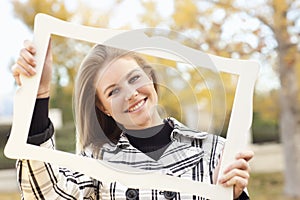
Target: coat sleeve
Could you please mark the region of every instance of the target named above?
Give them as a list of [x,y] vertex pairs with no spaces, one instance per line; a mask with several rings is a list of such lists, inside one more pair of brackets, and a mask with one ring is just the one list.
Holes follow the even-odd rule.
[[[49,163],[45,163],[40,161],[28,160],[17,160],[17,173],[19,186],[21,190],[22,195],[25,200],[30,199],[66,199],[70,200],[85,199],[99,199],[99,191],[100,183],[89,177],[83,174],[77,172],[73,172],[65,168],[62,168]],[[54,141],[53,137],[40,145],[47,148],[54,148]]]
[[[78,172],[72,172],[65,168],[62,168],[49,163],[31,160],[17,160],[17,171],[18,181],[23,198],[31,200],[34,199],[97,199],[99,182]],[[45,98],[43,99],[37,99],[36,101],[27,142],[30,144],[55,149],[54,136],[54,130],[52,122],[48,117],[48,110],[49,98]],[[85,154],[83,155],[87,156],[89,155]]]

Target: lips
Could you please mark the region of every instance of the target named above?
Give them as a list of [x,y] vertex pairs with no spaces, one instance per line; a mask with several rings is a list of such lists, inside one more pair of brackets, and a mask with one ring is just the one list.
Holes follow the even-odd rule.
[[136,111],[144,105],[147,100],[147,98],[145,98],[135,103],[128,108],[125,112],[130,112],[128,113],[135,112]]

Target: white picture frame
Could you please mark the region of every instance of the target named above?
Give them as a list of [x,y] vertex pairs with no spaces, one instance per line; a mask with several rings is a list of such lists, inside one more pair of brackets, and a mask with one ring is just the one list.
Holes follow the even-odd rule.
[[[205,66],[215,68],[219,71],[238,75],[238,80],[237,87],[227,134],[227,140],[221,162],[220,174],[222,174],[224,167],[233,161],[236,153],[245,148],[246,142],[246,135],[250,128],[252,123],[252,102],[255,82],[259,71],[259,63],[255,61],[230,59],[207,54],[162,37],[148,37],[139,31],[114,30],[89,27],[75,24],[57,19],[45,14],[38,14],[35,19],[34,30],[34,43],[37,49],[36,58],[37,62],[36,75],[30,78],[22,77],[23,84],[16,92],[14,100],[14,108],[12,129],[7,143],[4,152],[7,157],[14,159],[28,159],[48,162],[74,170],[108,183],[113,181],[117,181],[131,188],[152,189],[181,192],[189,194],[198,195],[210,199],[233,199],[233,192],[232,188],[226,188],[220,185],[213,185],[192,181],[155,173],[130,173],[128,169],[126,173],[109,168],[105,161],[100,161],[93,159],[79,156],[74,154],[27,144],[27,139],[43,65],[46,54],[49,39],[52,34],[85,41],[107,45],[128,50],[137,49],[142,46],[152,48],[143,52],[143,53],[181,62],[191,59],[201,66]],[[158,52],[152,49],[160,49],[167,47],[173,54]],[[181,56],[173,56],[174,52]],[[135,42],[129,42],[131,37]],[[74,163],[80,163],[80,165],[74,165]]]

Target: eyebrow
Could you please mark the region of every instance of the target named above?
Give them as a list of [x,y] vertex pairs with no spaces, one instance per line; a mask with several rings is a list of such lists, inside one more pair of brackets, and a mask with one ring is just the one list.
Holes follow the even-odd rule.
[[116,84],[113,84],[109,86],[104,90],[104,94],[106,94],[107,90],[109,90],[111,88],[116,86]]
[[[134,72],[139,71],[141,70],[138,68],[132,70],[126,75],[126,79],[128,79]],[[109,90],[111,88],[116,86],[118,84],[113,84],[111,85],[110,85],[104,90],[104,94],[106,94],[107,90]]]

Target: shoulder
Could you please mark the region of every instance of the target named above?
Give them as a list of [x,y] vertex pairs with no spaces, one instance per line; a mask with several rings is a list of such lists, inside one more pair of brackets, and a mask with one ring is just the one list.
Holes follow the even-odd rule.
[[219,142],[217,143],[224,144],[226,140],[226,139],[222,137],[215,134],[213,134],[201,131],[188,127],[174,118],[168,117],[170,118],[165,119],[165,121],[169,122],[169,124],[173,127],[173,131],[174,135],[178,135],[177,134],[180,136],[189,138],[194,139],[199,139],[206,143]]
[[226,142],[226,139],[221,136],[213,134],[207,134],[207,137],[203,139],[202,143],[204,144],[202,145],[217,146],[224,147]]
[[207,137],[208,133],[199,131],[188,127],[174,118],[168,117],[170,118],[165,119],[165,121],[167,121],[173,129],[171,137],[177,139],[182,139],[186,138],[195,139],[203,139]]
[[209,154],[213,153],[220,154],[223,149],[225,145],[226,139],[218,135],[205,132],[202,132],[198,130],[192,129],[183,124],[177,120],[173,118],[167,118],[166,120],[171,124],[174,129],[172,134],[171,137],[176,140],[183,142],[191,143],[194,146],[202,148],[206,153],[210,152]]
[[202,148],[207,156],[217,156],[221,155],[221,154],[223,150],[225,145],[226,139],[220,136],[212,134],[208,134],[206,138],[202,140]]

